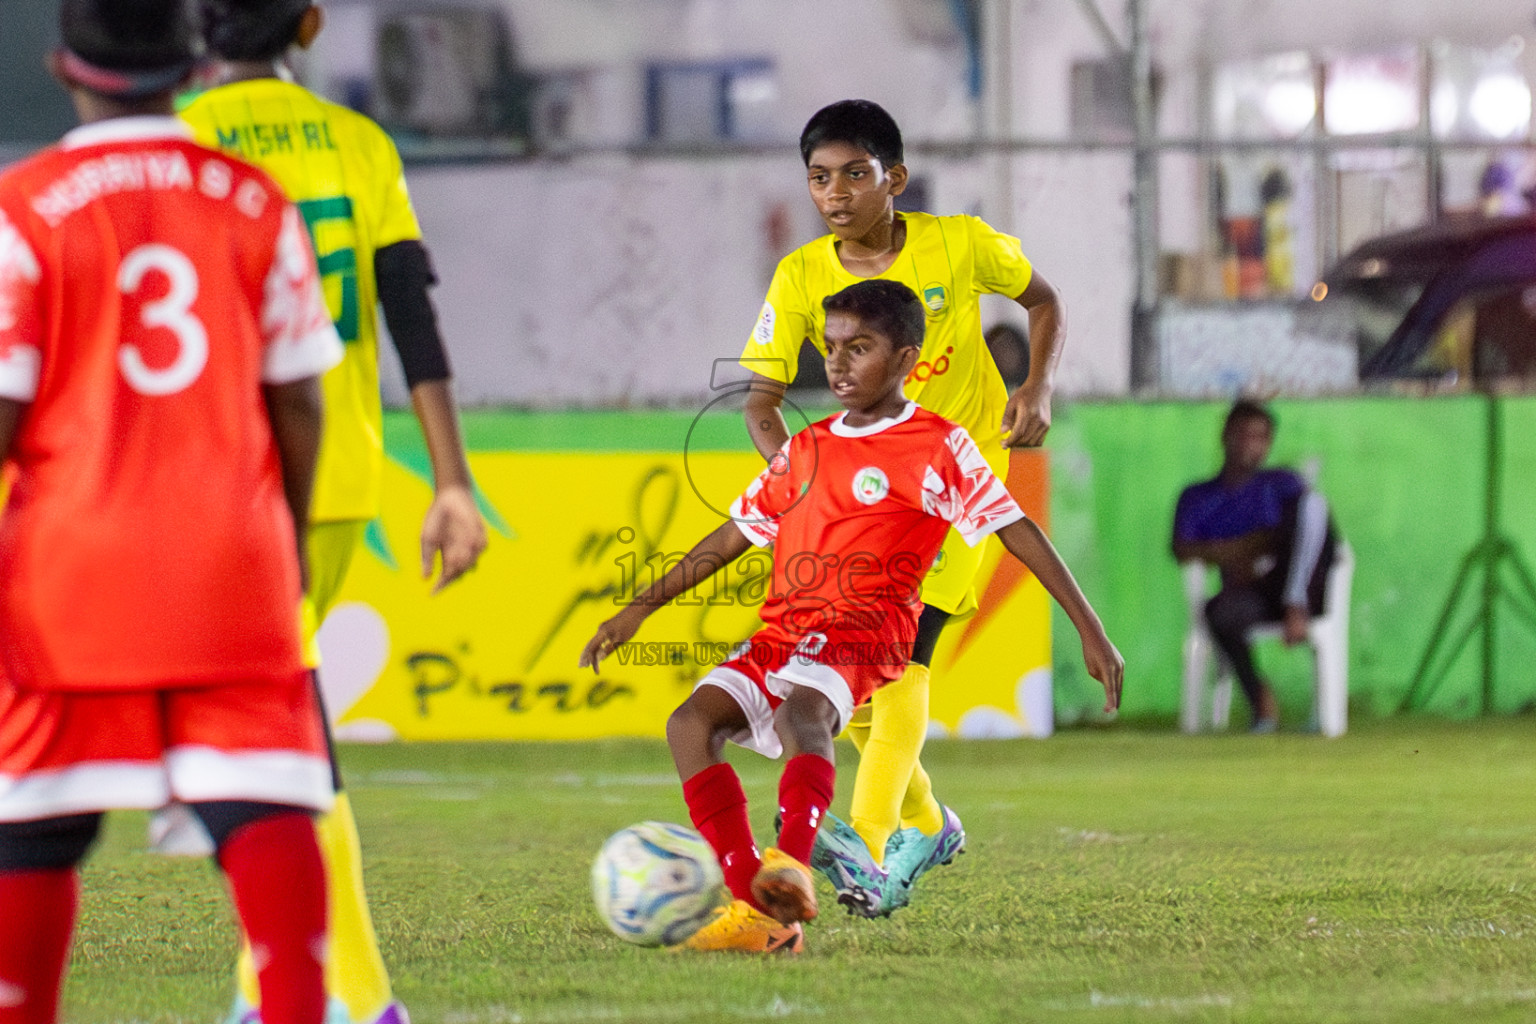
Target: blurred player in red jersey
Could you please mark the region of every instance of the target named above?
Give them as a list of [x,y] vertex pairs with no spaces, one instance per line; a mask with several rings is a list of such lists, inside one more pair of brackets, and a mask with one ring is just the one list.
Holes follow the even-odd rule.
[[[913,291],[899,281],[868,279],[824,299],[828,384],[845,411],[791,437],[732,507],[731,516],[649,589],[601,626],[582,652],[581,665],[592,665],[633,636],[647,615],[757,546],[774,546],[772,590],[761,611],[765,626],[732,658],[705,676],[668,722],[668,737],[693,822],[718,854],[733,900],[685,944],[704,950],[798,951],[803,943],[801,923],[818,914],[808,864],[817,830],[834,794],[833,739],[873,692],[902,676],[917,633],[921,583],[952,525],[970,545],[993,534],[1037,576],[1079,629],[1087,671],[1106,689],[1106,711],[1118,707],[1124,662],[1050,541],[1025,515],[987,464],[968,431],[905,398],[902,383],[917,361],[925,330],[924,306]],[[727,738],[771,757],[788,756],[779,789],[780,828],[777,849],[756,850],[740,780],[720,754]]]
[[274,182],[253,166],[196,145],[172,113],[172,95],[194,65],[196,26],[183,0],[62,0],[62,46],[50,59],[84,123],[55,146],[0,175],[0,448],[15,478],[0,530],[0,1024],[54,1024],[77,908],[78,870],[108,809],[157,807],[174,798],[191,805],[213,838],[242,926],[259,948],[265,1024],[321,1024],[324,1010],[325,881],[311,816],[332,802],[330,770],[314,693],[302,656],[298,612],[304,577],[302,545],[321,426],[318,376],[342,357],[301,217]]

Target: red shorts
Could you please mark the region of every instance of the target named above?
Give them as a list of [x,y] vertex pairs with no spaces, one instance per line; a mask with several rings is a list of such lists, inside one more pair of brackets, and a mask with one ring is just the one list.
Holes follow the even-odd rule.
[[251,800],[327,810],[333,801],[332,774],[311,674],[302,671],[286,679],[140,691],[50,691],[21,689],[0,678],[0,821],[19,821],[123,808],[155,809],[171,801]]
[[774,713],[794,686],[806,686],[825,695],[838,713],[835,733],[841,733],[855,709],[878,689],[901,676],[910,655],[911,641],[903,643],[885,631],[831,629],[799,638],[771,624],[758,631],[726,661],[703,677],[696,686],[712,685],[727,691],[744,711],[749,728],[731,737],[731,741],[775,759],[782,755],[782,746],[773,724]]

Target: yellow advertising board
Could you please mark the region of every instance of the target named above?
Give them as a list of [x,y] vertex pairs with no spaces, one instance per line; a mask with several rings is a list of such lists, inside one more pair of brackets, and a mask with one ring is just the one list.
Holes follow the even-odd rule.
[[[688,596],[651,615],[634,642],[604,662],[599,673],[577,668],[578,653],[601,621],[617,612],[617,596],[641,588],[719,524],[730,500],[762,467],[753,452],[672,453],[479,451],[470,456],[476,482],[501,524],[475,571],[435,596],[419,575],[418,532],[431,495],[427,484],[397,462],[388,462],[384,510],[321,631],[322,680],[340,738],[463,739],[570,739],[625,735],[662,736],[667,718],[701,677],[754,629],[768,576],[768,554],[754,550]],[[962,735],[1045,735],[1050,729],[1048,600],[1041,586],[993,541],[979,580],[980,612],[949,627],[935,657],[934,728]],[[1046,514],[1046,455],[1032,452],[1014,458],[1009,487],[1038,521]]]

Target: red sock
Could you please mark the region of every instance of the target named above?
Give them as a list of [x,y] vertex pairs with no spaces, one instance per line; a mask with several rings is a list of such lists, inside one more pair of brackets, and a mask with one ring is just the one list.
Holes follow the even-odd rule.
[[800,754],[789,760],[781,777],[779,789],[779,808],[781,819],[778,849],[806,865],[809,861],[817,830],[824,814],[831,802],[835,783],[835,767],[830,760],[815,754]]
[[58,1006],[78,904],[78,872],[72,868],[45,870],[24,870],[0,872],[0,1024],[56,1024]]
[[739,779],[731,765],[720,763],[708,767],[683,782],[683,792],[693,823],[714,850],[720,862],[727,886],[735,897],[759,906],[751,893],[751,882],[761,865],[761,858],[753,837],[747,813],[747,801]]
[[323,968],[327,908],[324,870],[312,820],[307,814],[295,811],[264,818],[234,830],[219,852],[219,862],[229,880],[237,912],[253,951],[261,995],[261,1016],[264,1024],[322,1024],[325,1012]]

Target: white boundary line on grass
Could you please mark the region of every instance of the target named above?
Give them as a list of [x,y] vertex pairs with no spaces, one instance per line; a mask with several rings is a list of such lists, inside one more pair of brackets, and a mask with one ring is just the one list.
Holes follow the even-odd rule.
[[576,788],[590,786],[599,788],[614,787],[638,787],[642,788],[675,787],[680,784],[676,773],[644,773],[618,774],[563,772],[550,777],[549,781],[555,785]]
[[1071,1011],[1087,1008],[1104,1009],[1132,1008],[1182,1011],[1191,1009],[1211,1007],[1231,1007],[1234,1001],[1231,997],[1219,994],[1208,994],[1186,997],[1156,997],[1133,994],[1112,995],[1093,990],[1084,998],[1052,1000],[1041,1004],[1049,1009]]
[[[1121,1009],[1125,1008],[1182,1011],[1211,1007],[1231,1007],[1235,1002],[1230,996],[1211,994],[1188,997],[1153,997],[1134,994],[1112,995],[1093,990],[1084,998],[1059,999],[1046,1001],[1040,1004],[1047,1009],[1063,1011],[1075,1011],[1087,1008],[1098,1009]],[[1434,1001],[1437,1005],[1458,1004],[1466,1006],[1536,1002],[1536,989],[1514,989],[1473,992]]]
[[1536,990],[1530,989],[1518,989],[1514,990],[1475,992],[1447,1000],[1448,1003],[1459,1003],[1467,1006],[1489,1003],[1519,1003],[1536,1002]]
[[[638,1007],[618,1007],[604,1006],[543,1012],[539,1011],[521,1011],[502,1005],[493,1005],[477,1011],[452,1011],[443,1015],[441,1024],[583,1024],[608,1021],[649,1022],[678,1020],[696,1017],[700,1011],[699,1006],[657,1005]],[[714,1009],[721,1021],[773,1020],[792,1016],[823,1016],[827,1012],[819,1006],[794,1004],[775,994],[772,1001],[763,1007],[719,1007]]]

